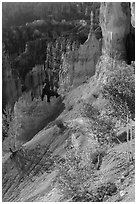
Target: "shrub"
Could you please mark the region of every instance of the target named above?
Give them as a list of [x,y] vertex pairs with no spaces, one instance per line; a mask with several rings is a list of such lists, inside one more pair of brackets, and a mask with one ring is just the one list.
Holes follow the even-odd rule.
[[111,143],[113,137],[115,137],[114,123],[113,122],[108,116],[104,116],[100,117],[96,118],[97,119],[93,122],[93,126],[92,130],[94,134],[94,136],[95,134],[97,138],[99,143],[103,144],[106,143]]
[[114,67],[114,68],[110,73],[107,79],[107,81],[103,86],[103,91],[102,89],[103,96],[107,99],[109,99],[111,105],[114,110],[114,116],[115,116],[122,121],[126,121],[128,114],[128,117],[134,119],[135,115],[135,82],[134,65],[127,65],[123,63],[122,63]]
[[115,133],[114,124],[112,118],[108,115],[101,115],[101,114],[98,109],[94,107],[90,104],[85,104],[84,107],[84,116],[88,117],[92,126],[92,131],[94,135],[100,144],[108,143],[111,142],[113,137],[115,137]]
[[[128,65],[124,63],[120,63],[116,65],[118,66],[114,66],[107,78],[106,82],[103,86],[103,88],[102,92],[104,97],[109,100],[111,108],[115,111],[111,114],[123,123],[127,125],[127,142],[129,142],[129,134],[131,138],[131,141],[133,137],[132,130],[132,126],[129,125],[131,119],[134,120],[135,118],[135,81],[134,64]],[[129,152],[128,150],[129,156],[129,160],[133,161],[133,156],[130,144],[128,144],[129,146]]]
[[108,183],[103,184],[99,187],[97,188],[96,193],[96,197],[98,197],[99,201],[99,202],[103,202],[103,200],[105,197],[106,196],[111,196],[117,192],[117,188],[115,184],[116,183],[110,182],[106,182]]
[[94,107],[90,104],[86,103],[88,104],[84,104],[84,116],[85,116],[92,120],[96,119],[97,117],[98,115],[99,117],[100,113],[98,109]]
[[66,127],[64,124],[62,119],[56,119],[58,120],[54,120],[56,121],[54,122],[61,131],[63,131],[67,128]]
[[[65,156],[65,160],[63,160],[63,162],[58,163],[57,166],[59,172],[57,180],[58,185],[62,193],[66,199],[73,199],[71,200],[75,202],[80,201],[78,202],[87,201],[97,201],[97,198],[88,190],[91,183],[92,176],[94,176],[95,166],[92,161],[92,152],[82,152],[76,153],[74,149],[70,149],[72,150],[67,150],[67,152]],[[88,154],[88,158],[86,162],[85,163],[85,159],[83,162],[83,154]]]

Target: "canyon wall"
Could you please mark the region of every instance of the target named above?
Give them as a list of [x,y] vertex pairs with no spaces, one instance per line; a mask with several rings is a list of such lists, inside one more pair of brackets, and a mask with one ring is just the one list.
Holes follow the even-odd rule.
[[[104,56],[107,56],[114,59],[126,61],[127,65],[132,63],[130,62],[135,60],[135,32],[131,24],[135,25],[134,21],[135,9],[135,3],[131,3],[121,2],[104,2],[106,3],[101,3],[99,17],[100,21],[100,25],[96,30],[93,29],[94,25],[94,19],[93,21],[94,16],[91,11],[91,23],[90,32],[87,41],[82,45],[81,45],[79,49],[74,52],[67,53],[63,59],[63,64],[62,68],[60,72],[60,87],[61,93],[69,91],[72,88],[76,87],[85,82],[89,78],[94,75],[98,66],[96,67],[98,61],[101,55]],[[100,35],[96,35],[98,30]],[[99,31],[101,26],[102,33]],[[107,58],[103,57],[104,61]]]
[[100,12],[100,24],[102,31],[103,38],[103,42],[102,53],[105,54],[106,54],[113,58],[122,59],[126,59],[126,50],[125,46],[126,42],[126,38],[130,31],[130,24],[131,20],[130,15],[131,15],[129,3],[123,2],[110,2],[112,3],[104,2],[106,3],[101,3]]
[[[112,3],[105,2],[107,3],[101,3],[100,10],[100,14],[98,13],[100,21],[100,27],[96,25],[98,25],[98,20],[96,15],[91,12],[91,20],[90,31],[87,39],[84,43],[79,46],[79,42],[76,42],[76,39],[70,39],[58,38],[56,43],[50,43],[49,52],[48,50],[48,46],[41,49],[46,49],[47,54],[45,63],[47,64],[46,70],[52,70],[51,76],[55,70],[58,79],[59,77],[59,93],[63,94],[65,92],[80,85],[81,84],[86,82],[88,78],[92,77],[96,71],[96,65],[101,55],[107,55],[113,58],[119,59],[126,60],[128,54],[132,53],[134,43],[134,39],[132,42],[128,42],[129,49],[127,53],[126,43],[127,37],[130,33],[131,28],[130,24],[131,22],[134,28],[135,24],[135,3],[131,3],[131,4],[123,2],[124,3],[116,2]],[[44,65],[40,64],[35,66],[25,77],[24,86],[25,84],[25,91],[29,92],[30,100],[40,97],[42,90],[43,83],[45,82],[45,76]],[[8,103],[14,105],[14,103],[21,95],[21,84],[20,80],[15,78],[12,74],[12,69],[7,68],[4,70],[3,81],[3,102],[7,104]],[[131,35],[130,40],[131,38],[135,38]]]

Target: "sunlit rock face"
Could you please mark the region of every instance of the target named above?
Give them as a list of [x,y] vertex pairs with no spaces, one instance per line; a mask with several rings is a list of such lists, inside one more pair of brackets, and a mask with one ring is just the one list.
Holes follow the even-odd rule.
[[103,40],[102,53],[111,56],[112,58],[121,59],[125,59],[126,57],[126,53],[125,44],[126,38],[130,31],[130,25],[131,19],[130,14],[131,16],[130,8],[130,4],[125,2],[104,2],[106,3],[101,3],[100,12],[100,25],[102,29]]
[[102,39],[100,38],[97,39],[95,31],[93,29],[94,24],[93,19],[93,12],[91,12],[91,18],[90,29],[88,37],[84,44],[80,45],[79,49],[74,51],[69,52],[64,55],[62,60],[63,62],[62,67],[60,73],[60,93],[63,93],[68,91],[72,88],[74,88],[86,82],[86,80],[94,75],[96,70],[96,65],[100,56],[101,56],[102,44]]
[[131,10],[131,23],[134,28],[135,26],[135,2],[131,2],[130,4]]
[[62,69],[60,73],[60,89],[62,89],[62,92],[67,91],[72,87],[76,87],[85,82],[86,82],[86,80],[95,74],[95,71],[96,65],[100,56],[101,56],[101,52],[100,41],[96,39],[95,34],[93,33],[86,42],[82,45],[80,47],[77,51],[69,53],[65,56],[63,58],[63,62]]

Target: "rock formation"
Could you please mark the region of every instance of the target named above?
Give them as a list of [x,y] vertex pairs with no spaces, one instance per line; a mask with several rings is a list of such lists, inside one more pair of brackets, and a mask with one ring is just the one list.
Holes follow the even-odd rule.
[[102,31],[103,38],[103,42],[102,53],[110,56],[113,58],[122,59],[126,59],[126,51],[125,46],[126,38],[130,31],[130,24],[131,20],[130,15],[130,8],[129,3],[122,2],[124,3],[118,2],[104,2],[106,3],[101,3],[100,12],[100,24]]
[[[19,76],[23,78],[23,90],[21,91],[30,90],[32,99],[37,98],[41,95],[42,90],[42,86],[45,81],[45,75],[44,70],[46,69],[48,73],[48,78],[56,78],[49,81],[55,80],[58,87],[58,79],[59,83],[61,92],[68,91],[70,87],[74,87],[78,86],[82,83],[86,82],[86,80],[95,74],[96,69],[96,65],[101,54],[106,54],[113,58],[122,59],[127,60],[128,65],[134,60],[135,56],[135,50],[134,46],[135,42],[134,29],[132,26],[132,35],[131,30],[130,21],[134,27],[135,23],[134,22],[135,4],[131,2],[131,11],[129,3],[107,3],[109,2],[96,5],[97,7],[95,10],[91,11],[89,35],[85,43],[81,44],[87,35],[79,34],[74,34],[67,36],[61,37],[56,35],[56,42],[52,38],[49,43],[47,38],[34,39],[28,43],[28,41],[18,40],[24,42],[24,47],[26,44],[26,50],[18,55],[13,65],[14,69],[18,72]],[[9,30],[8,32],[11,36],[15,33],[17,37],[21,31],[19,30],[22,29],[26,33],[28,37],[30,31],[33,33],[34,27],[32,30],[25,27],[21,27]],[[85,34],[86,26],[78,25],[78,29],[74,27],[75,33],[81,32],[81,28]],[[16,90],[17,94],[14,95],[20,95],[20,90]],[[5,87],[5,82],[6,78],[4,77],[3,87]],[[12,97],[8,96],[7,96],[10,103]],[[99,19],[99,14],[100,16],[100,28],[98,23]],[[5,43],[9,42],[7,41],[8,37],[5,38]],[[42,66],[45,60],[45,67]],[[54,85],[55,84],[51,84],[52,90]],[[99,5],[100,6],[100,15],[99,13]],[[21,50],[20,46],[17,50]]]
[[84,44],[79,47],[79,49],[74,51],[70,52],[63,56],[63,62],[62,67],[60,73],[60,87],[62,94],[64,91],[68,91],[70,88],[71,87],[76,87],[85,82],[86,82],[86,80],[95,74],[96,66],[98,60],[101,55],[101,39],[97,39],[95,32],[93,28],[94,27],[93,22],[93,12],[91,12],[91,26],[88,38]]
[[3,94],[2,99],[3,107],[4,109],[7,105],[12,107],[12,109],[15,103],[18,99],[22,92],[21,91],[21,85],[20,81],[18,77],[14,77],[12,71],[8,56],[3,53],[3,61],[2,78],[2,90]]
[[135,2],[131,2],[130,4],[131,10],[131,23],[134,28],[135,26]]

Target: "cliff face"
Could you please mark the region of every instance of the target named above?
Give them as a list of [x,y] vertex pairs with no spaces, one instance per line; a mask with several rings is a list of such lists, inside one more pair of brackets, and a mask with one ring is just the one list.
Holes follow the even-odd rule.
[[86,82],[86,80],[95,74],[95,68],[98,60],[101,55],[101,51],[102,43],[101,35],[99,32],[99,38],[97,39],[95,31],[93,29],[94,24],[93,23],[93,14],[91,11],[91,25],[90,32],[88,36],[88,38],[84,44],[80,46],[78,50],[71,52],[70,52],[63,56],[63,63],[60,72],[60,92],[63,93],[64,91],[68,91],[71,87],[76,87],[85,82]]
[[[115,3],[105,3],[101,3],[100,10],[100,25],[102,32],[102,37],[100,32],[98,38],[97,31],[99,30],[99,26],[94,32],[94,16],[91,11],[91,21],[90,32],[87,41],[82,45],[80,47],[77,51],[69,53],[63,58],[63,64],[60,76],[60,84],[61,92],[68,91],[72,87],[78,86],[84,82],[90,77],[94,75],[96,71],[96,65],[101,55],[105,56],[109,56],[111,58],[120,59],[125,60],[129,65],[135,58],[135,37],[134,32],[131,26],[132,20],[134,26],[134,4],[131,4],[131,10],[129,3],[119,3],[121,2]],[[132,18],[130,17],[132,13]]]
[[118,59],[123,58],[121,59],[126,59],[126,51],[125,44],[126,38],[130,31],[130,21],[131,23],[130,14],[130,10],[129,3],[122,3],[118,2],[110,3],[106,2],[108,3],[102,3],[100,9],[100,24],[102,31],[103,38],[103,42],[102,53],[105,54],[106,54],[114,58],[114,57]]
[[[53,89],[54,84],[52,84],[54,80],[58,82],[59,79],[60,92],[58,92],[63,93],[73,87],[73,88],[78,86],[83,83],[89,78],[95,74],[96,70],[96,65],[101,54],[111,56],[109,57],[120,59],[126,59],[129,55],[129,64],[135,58],[131,56],[134,55],[134,34],[130,35],[130,22],[135,26],[134,19],[134,15],[135,11],[134,7],[134,3],[128,4],[130,3],[102,3],[100,7],[100,15],[99,13],[99,8],[95,10],[98,14],[91,12],[90,25],[89,33],[88,38],[85,43],[79,46],[83,37],[78,38],[74,35],[70,36],[70,38],[66,37],[57,37],[56,42],[50,42],[50,43],[43,39],[38,39],[27,44],[25,52],[17,57],[17,71],[19,70],[21,74],[29,73],[25,76],[24,83],[25,89],[31,93],[31,99],[40,97],[42,92],[42,85],[45,81],[45,69],[49,72],[49,78],[54,78],[51,81],[51,85]],[[5,100],[14,106],[14,103],[21,94],[20,80],[16,80],[12,75],[12,79],[5,74],[3,78],[3,87],[5,91],[3,91]],[[85,33],[86,27],[79,24],[78,28],[76,28],[76,33],[79,32]],[[98,27],[98,22],[99,16],[100,16],[100,27]],[[44,60],[45,60],[45,68],[43,66]],[[81,34],[80,35],[86,37],[87,35]],[[33,55],[33,60],[29,57]],[[133,15],[130,18],[130,12]],[[13,83],[12,88],[11,88],[10,84]],[[10,96],[12,92],[13,97]]]
[[134,28],[135,26],[135,2],[131,2],[130,4],[131,10],[131,23]]

